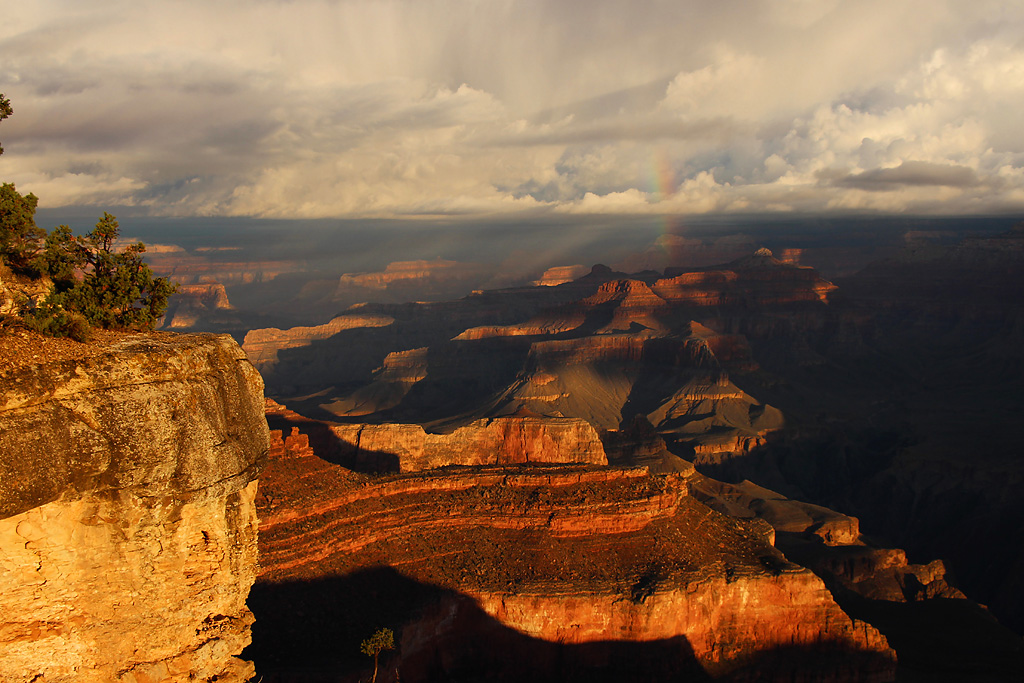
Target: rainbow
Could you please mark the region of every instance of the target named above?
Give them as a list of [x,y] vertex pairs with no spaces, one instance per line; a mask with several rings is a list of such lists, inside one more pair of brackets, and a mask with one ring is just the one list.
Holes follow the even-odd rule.
[[[667,154],[663,149],[656,149],[651,153],[650,176],[650,190],[658,202],[664,201],[674,196],[678,189],[674,170]],[[682,224],[678,217],[663,213],[660,218],[660,232],[664,235],[673,235],[679,232]],[[659,240],[664,251],[671,257],[670,240]]]

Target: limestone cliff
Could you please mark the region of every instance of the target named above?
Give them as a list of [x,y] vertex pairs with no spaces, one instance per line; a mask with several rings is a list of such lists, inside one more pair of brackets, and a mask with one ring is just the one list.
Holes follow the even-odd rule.
[[252,664],[233,657],[248,643],[252,616],[244,602],[257,570],[255,483],[268,449],[268,433],[263,413],[262,380],[236,344],[227,336],[152,334],[110,337],[89,346],[33,338],[42,353],[8,353],[0,370],[0,680],[7,682],[107,682],[246,681],[253,672]]

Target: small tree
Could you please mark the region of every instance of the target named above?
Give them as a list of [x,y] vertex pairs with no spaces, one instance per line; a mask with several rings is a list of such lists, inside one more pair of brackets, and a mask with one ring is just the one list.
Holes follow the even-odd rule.
[[360,648],[362,653],[366,655],[374,657],[374,671],[371,683],[375,683],[378,671],[378,659],[381,651],[394,649],[394,635],[392,630],[388,628],[381,628],[370,637],[362,642]]
[[47,301],[68,311],[80,312],[92,326],[126,330],[147,330],[152,328],[165,311],[168,299],[176,287],[166,278],[154,278],[151,269],[143,260],[145,245],[140,242],[128,246],[118,253],[114,246],[119,234],[119,226],[115,216],[105,212],[93,231],[82,237],[75,237],[68,226],[59,226],[48,235],[39,262],[54,281],[55,291]]
[[[3,93],[0,93],[0,122],[14,113],[9,99],[6,98]],[[3,148],[0,144],[0,154],[3,154]]]
[[[37,227],[34,221],[34,216],[38,201],[37,197],[30,193],[24,196],[20,195],[12,183],[3,183],[0,187],[0,260],[20,271],[28,266],[37,249],[38,242],[45,232]],[[14,113],[10,101],[0,92],[0,122]],[[4,153],[0,144],[0,156]]]
[[33,194],[22,195],[16,191],[15,184],[3,183],[0,187],[0,258],[14,269],[24,271],[30,268],[33,258],[38,251],[40,239],[47,233],[38,227],[33,219],[39,199]]

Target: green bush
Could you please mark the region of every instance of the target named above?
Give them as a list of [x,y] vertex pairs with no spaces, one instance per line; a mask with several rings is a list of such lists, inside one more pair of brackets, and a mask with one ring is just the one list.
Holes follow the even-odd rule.
[[59,226],[46,237],[45,246],[36,263],[53,279],[55,290],[47,300],[48,304],[81,314],[93,327],[126,330],[151,330],[166,309],[168,299],[177,287],[166,278],[154,278],[151,269],[143,260],[145,246],[141,241],[116,252],[114,245],[119,235],[119,226],[115,217],[105,212],[94,230],[83,237],[75,237],[68,226]]
[[0,187],[0,257],[13,269],[20,272],[31,272],[38,275],[34,268],[34,259],[39,249],[39,242],[46,232],[37,227],[34,220],[38,199],[34,194],[20,195],[12,183],[3,183]]
[[58,337],[67,337],[79,342],[86,342],[91,338],[92,328],[86,318],[82,314],[72,311],[68,311],[57,305],[45,302],[39,306],[26,312],[22,317],[22,323],[28,328],[49,336]]

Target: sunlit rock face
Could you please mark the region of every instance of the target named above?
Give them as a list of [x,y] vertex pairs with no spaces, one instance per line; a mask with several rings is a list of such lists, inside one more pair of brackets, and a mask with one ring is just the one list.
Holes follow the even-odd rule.
[[886,641],[876,630],[843,614],[815,574],[789,562],[770,545],[771,527],[760,520],[736,521],[702,504],[689,493],[693,471],[657,476],[643,468],[623,469],[579,465],[451,468],[387,477],[360,475],[315,456],[306,434],[295,432],[277,442],[261,484],[261,575],[258,601],[274,630],[257,637],[255,647],[273,667],[324,665],[342,680],[356,680],[363,663],[335,654],[337,643],[359,642],[383,619],[396,630],[397,652],[385,661],[386,680],[419,681],[447,680],[475,673],[490,680],[651,680],[650,676],[776,680],[892,680],[895,662]]
[[829,293],[836,289],[835,285],[821,278],[813,269],[794,266],[777,261],[769,255],[756,261],[742,260],[733,265],[733,269],[687,272],[657,281],[652,288],[657,294],[673,304],[699,306],[730,306],[755,304],[771,306],[821,302],[827,301]]
[[0,676],[0,681],[108,682],[247,681],[253,665],[236,657],[249,641],[252,615],[244,602],[257,572],[256,478],[265,460],[268,442],[260,378],[236,344],[227,336],[130,335],[88,347],[81,355],[12,366],[0,376]]
[[237,317],[232,314],[232,309],[224,284],[214,283],[179,285],[169,300],[167,309],[160,328],[178,330],[194,327],[201,323],[213,324],[217,323],[238,322]]
[[384,424],[380,425],[360,424],[333,425],[330,430],[339,438],[339,454],[342,461],[360,469],[412,472],[450,465],[465,465],[548,463],[571,463],[608,464],[601,441],[595,429],[586,421],[573,418],[541,418],[536,416],[516,415],[475,421],[448,434],[427,433],[420,425]]
[[36,305],[49,294],[52,287],[51,281],[47,278],[41,280],[20,276],[12,272],[4,265],[0,263],[0,316],[11,315],[15,314],[29,303]]
[[385,327],[395,321],[388,316],[349,314],[337,316],[323,325],[290,328],[286,330],[271,328],[253,330],[247,333],[243,342],[243,348],[256,367],[262,372],[270,372],[278,362],[278,354],[283,350],[308,346],[315,341],[328,338],[346,330],[367,327]]
[[549,268],[536,280],[531,283],[536,286],[557,286],[574,280],[587,274],[589,269],[582,265],[573,265],[571,266],[557,266]]

